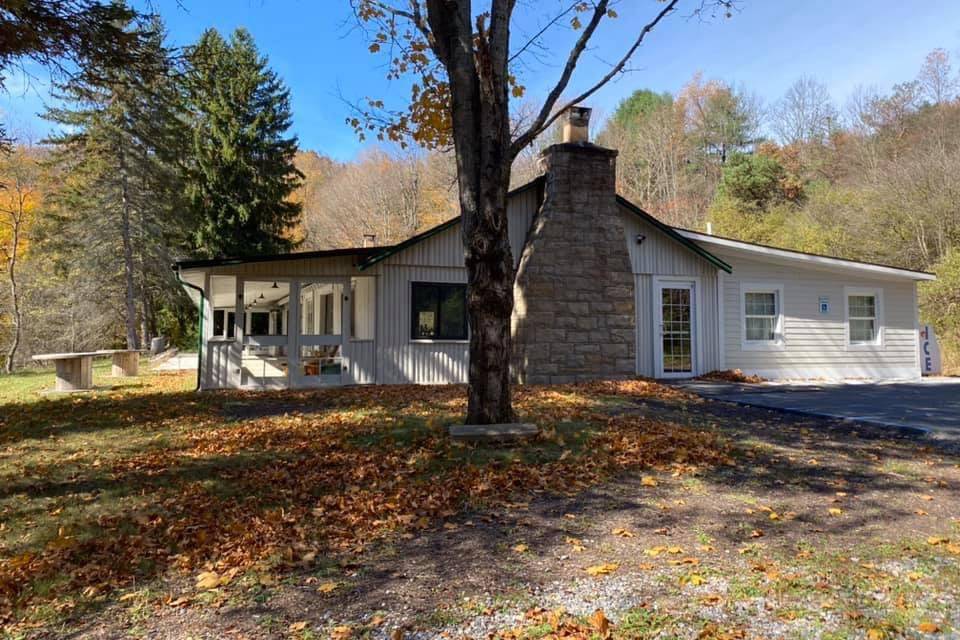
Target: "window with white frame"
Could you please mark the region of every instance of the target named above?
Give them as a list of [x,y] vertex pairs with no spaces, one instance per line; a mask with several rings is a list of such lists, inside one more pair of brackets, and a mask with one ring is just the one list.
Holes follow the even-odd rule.
[[847,316],[849,345],[869,345],[878,343],[880,332],[879,307],[879,299],[876,292],[868,291],[853,291],[847,292]]
[[779,345],[782,340],[782,286],[778,285],[752,284],[742,286],[743,334],[743,343],[746,348]]

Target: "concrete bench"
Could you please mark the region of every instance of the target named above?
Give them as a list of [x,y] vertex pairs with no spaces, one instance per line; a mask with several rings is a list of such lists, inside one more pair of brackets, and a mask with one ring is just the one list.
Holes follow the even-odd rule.
[[117,377],[128,377],[138,375],[139,361],[139,350],[100,350],[89,352],[38,354],[31,358],[36,361],[54,362],[56,370],[56,382],[55,391],[62,392],[89,390],[93,388],[92,377],[92,360],[96,357],[112,356],[112,376]]

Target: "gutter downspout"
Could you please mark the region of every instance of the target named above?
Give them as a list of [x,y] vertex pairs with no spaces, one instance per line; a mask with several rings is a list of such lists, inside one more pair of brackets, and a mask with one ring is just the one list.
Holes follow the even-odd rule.
[[200,301],[198,307],[198,317],[199,321],[198,334],[198,354],[197,377],[195,391],[200,391],[201,385],[201,378],[203,351],[204,317],[204,305],[205,297],[203,289],[182,279],[181,271],[178,266],[175,273],[178,281],[181,285],[192,289],[198,292],[200,297]]

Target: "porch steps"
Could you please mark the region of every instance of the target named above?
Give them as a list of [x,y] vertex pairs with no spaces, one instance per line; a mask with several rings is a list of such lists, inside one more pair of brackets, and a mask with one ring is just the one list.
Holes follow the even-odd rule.
[[506,442],[535,437],[539,434],[540,430],[537,425],[530,423],[503,423],[501,424],[479,425],[462,424],[449,426],[449,434],[453,440],[467,442]]

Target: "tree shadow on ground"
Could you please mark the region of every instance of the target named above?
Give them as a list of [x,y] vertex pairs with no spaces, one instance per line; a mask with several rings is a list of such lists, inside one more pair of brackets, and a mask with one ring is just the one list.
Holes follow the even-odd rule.
[[[284,549],[295,543],[321,552],[315,558],[326,576],[335,562],[334,574],[349,586],[328,597],[311,588],[285,590],[277,605],[282,612],[345,615],[369,613],[388,603],[427,615],[459,593],[505,591],[563,577],[563,570],[538,560],[570,553],[570,538],[608,538],[614,522],[633,531],[634,538],[613,541],[610,552],[591,544],[574,570],[616,554],[636,560],[644,547],[671,539],[691,548],[694,530],[728,549],[752,543],[752,533],[764,528],[763,543],[787,547],[812,538],[826,544],[845,544],[882,524],[896,533],[897,523],[914,517],[918,492],[936,487],[941,508],[958,505],[957,487],[927,482],[955,462],[944,452],[907,438],[891,439],[870,430],[704,401],[677,403],[644,400],[642,408],[611,404],[610,413],[640,411],[644,417],[717,433],[730,440],[734,464],[688,469],[673,478],[666,469],[656,473],[656,487],[642,480],[649,470],[625,470],[616,478],[566,497],[538,489],[493,496],[463,512],[423,524],[407,523],[378,541],[358,540],[367,550],[355,555],[322,545],[329,532],[309,529],[331,523],[308,519],[313,508],[350,500],[368,487],[356,484],[353,468],[380,455],[370,442],[347,435],[336,446],[314,447],[319,431],[284,432],[285,423],[348,410],[366,410],[377,401],[394,413],[431,407],[449,420],[461,406],[462,389],[397,388],[388,391],[282,392],[253,396],[239,392],[203,395],[187,393],[56,401],[45,425],[41,411],[27,406],[12,429],[22,439],[136,423],[142,428],[197,421],[208,425],[199,430],[230,429],[230,421],[261,421],[261,427],[239,449],[218,451],[215,430],[205,450],[185,456],[175,447],[134,464],[89,469],[50,483],[23,478],[3,488],[2,497],[29,494],[53,500],[78,495],[108,496],[115,507],[77,512],[71,524],[83,540],[52,555],[42,569],[54,575],[61,567],[103,561],[110,569],[95,578],[119,586],[155,580],[188,555],[192,571],[218,556],[249,552],[243,546]],[[281,560],[274,570],[300,585],[320,571],[295,559]],[[395,445],[415,458],[436,426],[422,424]],[[238,605],[220,613],[222,621],[246,619],[262,605]],[[449,469],[440,465],[423,474],[420,482],[442,485]],[[36,530],[32,540],[57,538],[56,521],[46,530]],[[679,469],[692,465],[685,450],[672,452]],[[383,478],[372,475],[364,480],[374,492]],[[512,551],[520,543],[536,551],[532,555]],[[379,414],[370,422],[357,421],[363,430],[385,417]],[[830,508],[842,508],[842,517],[830,515]]]
[[[910,437],[892,437],[868,427],[788,416],[765,410],[733,409],[711,402],[689,408],[658,406],[658,418],[699,426],[709,423],[733,440],[735,465],[699,469],[696,474],[674,477],[660,473],[655,488],[642,479],[646,471],[626,471],[617,478],[568,497],[536,492],[516,497],[530,504],[502,503],[468,511],[413,534],[412,540],[393,537],[358,555],[343,555],[332,575],[327,564],[321,575],[345,583],[334,595],[318,595],[312,587],[285,590],[267,609],[296,621],[308,616],[319,621],[365,617],[386,606],[426,619],[435,611],[453,606],[466,594],[528,593],[552,580],[577,578],[585,566],[608,561],[637,562],[647,548],[678,544],[692,554],[701,538],[724,550],[741,550],[760,544],[766,556],[777,550],[792,553],[802,544],[823,550],[844,550],[860,544],[897,543],[906,533],[933,533],[960,502],[958,486],[935,481],[956,462],[950,451]],[[217,624],[244,625],[263,605],[240,605],[218,612]],[[587,540],[587,551],[572,559],[572,569],[558,567],[555,559],[572,556],[571,540]],[[293,584],[307,584],[318,573],[313,568],[296,571],[289,578]],[[610,536],[614,525],[631,531],[630,539]],[[920,506],[943,518],[919,519],[917,515]],[[936,505],[922,501],[921,496],[936,491]],[[518,543],[528,547],[532,553],[516,553]]]

